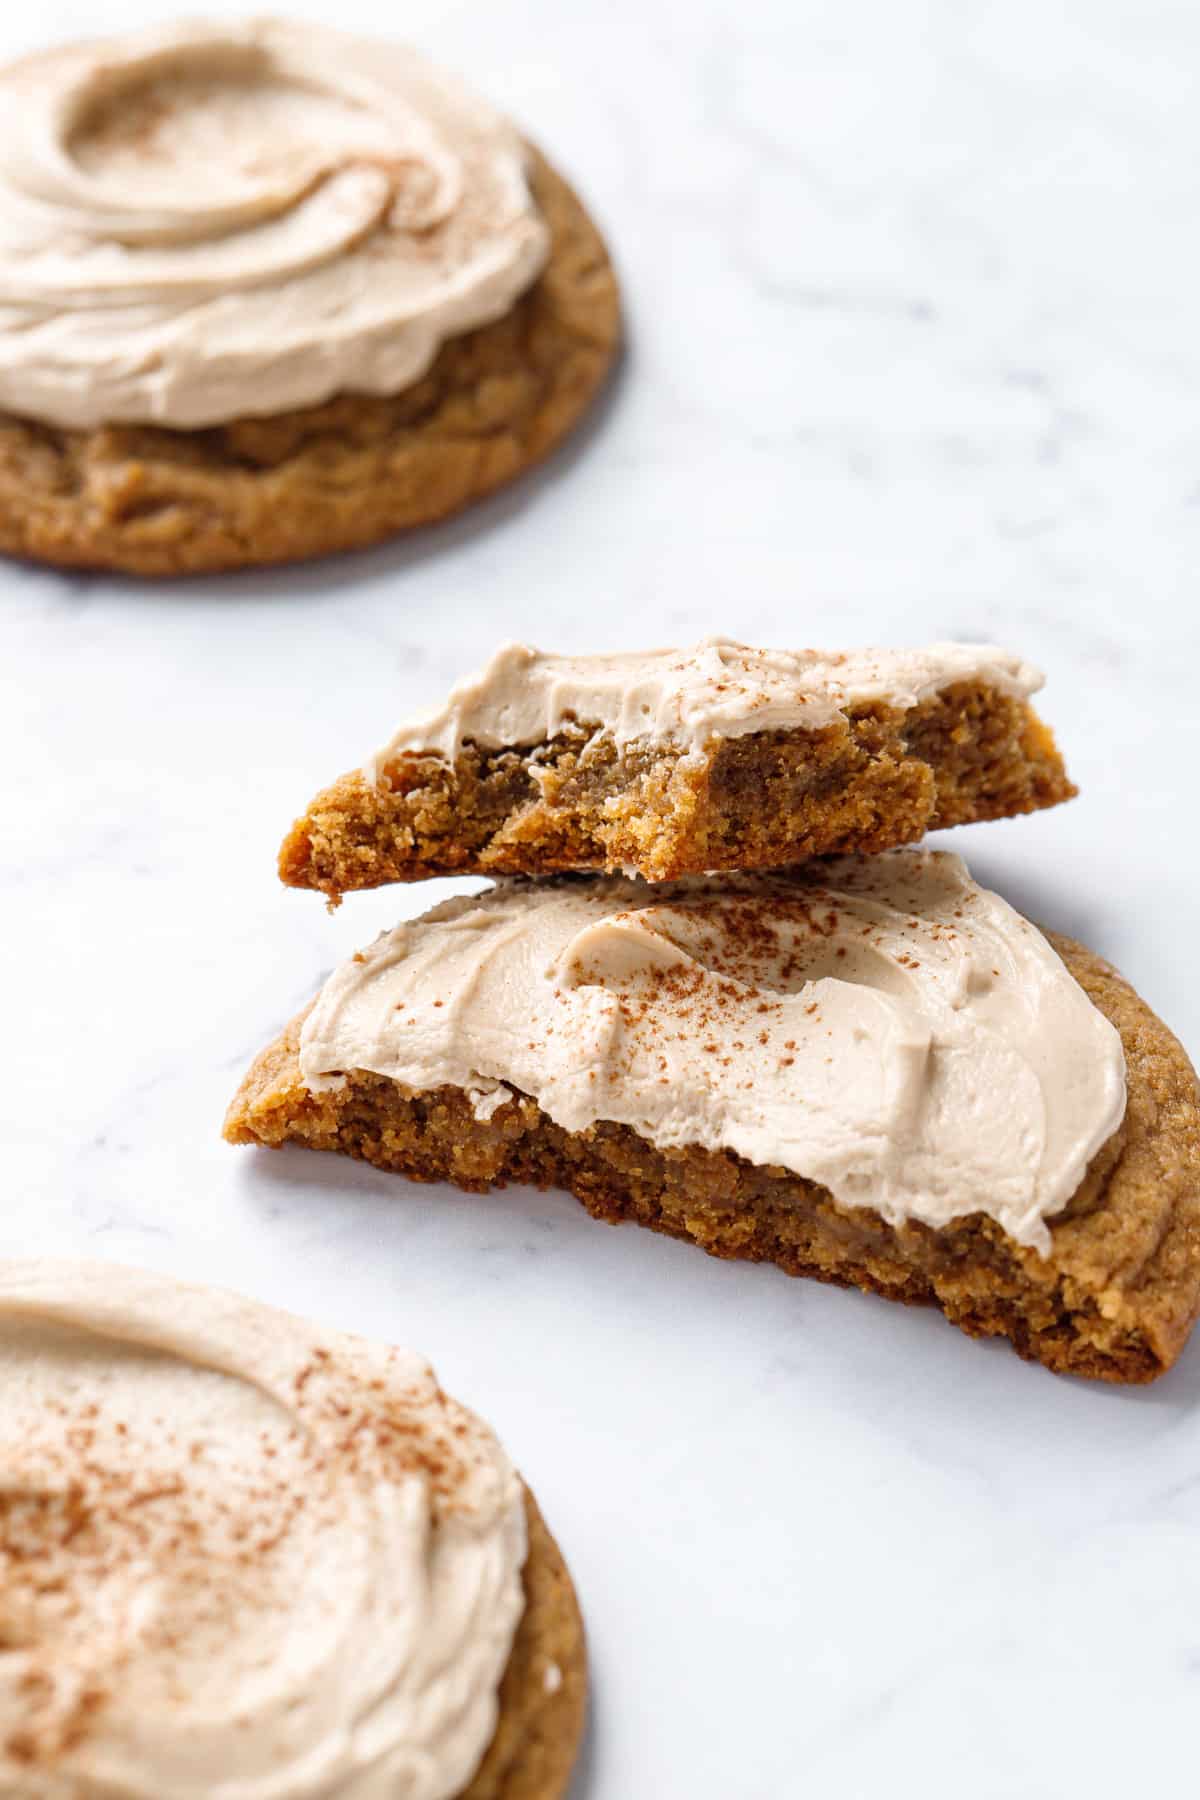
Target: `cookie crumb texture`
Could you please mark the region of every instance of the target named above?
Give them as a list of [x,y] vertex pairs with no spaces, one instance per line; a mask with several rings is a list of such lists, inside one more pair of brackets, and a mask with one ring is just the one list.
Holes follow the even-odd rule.
[[786,1271],[912,1303],[933,1304],[970,1336],[1006,1336],[1020,1355],[1052,1370],[1118,1382],[1149,1382],[1177,1359],[1200,1309],[1200,1088],[1187,1056],[1171,1033],[1109,964],[1070,940],[1047,934],[1072,974],[1122,1037],[1128,1072],[1128,1106],[1122,1127],[1096,1157],[1080,1189],[1051,1226],[1050,1259],[1017,1244],[985,1215],[971,1215],[938,1232],[915,1222],[895,1229],[870,1210],[840,1208],[826,1189],[780,1169],[752,1165],[728,1151],[659,1150],[625,1126],[601,1124],[574,1135],[553,1124],[529,1096],[518,1094],[485,1122],[476,1119],[466,1095],[454,1088],[416,1095],[381,1077],[356,1071],[339,1090],[310,1094],[296,1060],[302,1015],[254,1062],[230,1108],[224,1133],[232,1143],[298,1144],[346,1153],[417,1180],[444,1181],[479,1192],[512,1181],[566,1188],[599,1220],[630,1220],[698,1245],[714,1256],[772,1262]]
[[345,776],[318,797],[285,839],[279,855],[279,875],[289,885],[320,890],[335,903],[345,891],[456,873],[542,875],[573,870],[632,870],[653,881],[708,871],[782,866],[810,856],[851,851],[874,852],[918,841],[927,830],[1025,813],[1057,804],[1075,795],[1051,733],[1028,703],[981,683],[963,681],[906,711],[877,703],[850,709],[844,719],[819,731],[778,731],[714,740],[700,760],[662,743],[617,747],[610,735],[580,727],[526,750],[468,748],[454,763],[406,752],[384,769],[376,786],[358,772]]
[[369,545],[401,531],[443,519],[498,489],[547,455],[572,429],[605,381],[620,339],[617,283],[602,239],[568,184],[534,152],[530,183],[553,237],[549,262],[541,277],[503,319],[445,343],[425,377],[395,397],[343,394],[318,407],[191,432],[132,426],[68,431],[0,412],[0,551],[65,567],[115,569],[147,576],[179,575],[286,562]]
[[563,1558],[541,1515],[533,1495],[526,1488],[525,1499],[529,1549],[523,1576],[526,1603],[500,1689],[500,1715],[494,1738],[462,1800],[564,1800],[583,1731],[586,1710],[587,1674],[585,1639],[576,1596]]

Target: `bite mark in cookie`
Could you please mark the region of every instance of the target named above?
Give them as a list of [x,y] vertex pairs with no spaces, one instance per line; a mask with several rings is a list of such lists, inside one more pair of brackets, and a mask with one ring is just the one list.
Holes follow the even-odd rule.
[[709,870],[777,867],[812,855],[880,850],[915,841],[930,829],[1024,813],[1059,803],[1075,794],[1051,734],[1028,702],[1042,677],[1013,654],[985,646],[938,644],[915,650],[767,651],[712,637],[689,649],[603,657],[558,658],[517,644],[502,648],[482,673],[458,685],[442,708],[405,725],[362,767],[319,794],[289,832],[279,854],[280,877],[289,885],[316,888],[336,903],[344,891],[453,873],[546,875],[569,870],[624,870],[656,881]]

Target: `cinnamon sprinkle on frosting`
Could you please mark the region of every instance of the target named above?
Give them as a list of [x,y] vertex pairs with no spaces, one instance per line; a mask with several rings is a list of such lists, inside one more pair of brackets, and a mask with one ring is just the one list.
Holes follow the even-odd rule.
[[[987,1213],[1018,1241],[1041,1250],[1049,1242],[1046,1221],[1065,1205],[1125,1112],[1124,1060],[1119,1038],[1041,935],[998,897],[978,887],[955,855],[907,850],[812,864],[790,872],[701,878],[649,885],[633,880],[508,881],[481,895],[452,901],[386,935],[330,978],[300,1033],[300,1071],[313,1091],[338,1085],[344,1070],[368,1070],[418,1092],[453,1086],[467,1091],[481,1120],[494,1117],[516,1094],[528,1094],[563,1129],[582,1132],[601,1120],[630,1126],[661,1148],[699,1146],[790,1170],[828,1188],[843,1205],[873,1207],[893,1225],[916,1219],[935,1228],[967,1213]],[[999,1087],[1009,1099],[1002,1110],[990,1102]],[[396,1029],[398,1003],[410,1028]]]
[[[518,1479],[487,1427],[445,1396],[419,1357],[315,1328],[256,1304],[118,1267],[0,1262],[0,1426],[6,1482],[0,1492],[0,1794],[54,1800],[67,1793],[117,1800],[298,1800],[329,1796],[365,1800],[401,1791],[417,1800],[449,1800],[467,1784],[495,1729],[497,1688],[520,1614],[524,1519]],[[446,1693],[443,1671],[453,1663],[456,1693]]]

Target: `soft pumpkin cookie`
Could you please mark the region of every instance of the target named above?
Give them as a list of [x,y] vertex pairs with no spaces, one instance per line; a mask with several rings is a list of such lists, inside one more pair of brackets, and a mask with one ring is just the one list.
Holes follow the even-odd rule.
[[288,885],[318,889],[336,904],[345,891],[456,873],[542,875],[571,870],[634,871],[654,881],[714,870],[781,866],[811,855],[884,849],[918,840],[927,830],[1031,812],[1075,795],[1053,736],[1028,701],[1043,678],[1017,656],[990,646],[945,643],[910,649],[763,650],[715,636],[688,648],[608,656],[556,657],[522,645],[502,646],[484,670],[458,684],[442,707],[403,724],[367,763],[320,792],[290,830],[279,853],[279,874]]
[[121,1266],[53,1261],[0,1261],[0,1553],[5,1655],[0,1658],[0,1790],[15,1795],[118,1793],[205,1800],[260,1790],[306,1800],[388,1791],[425,1800],[563,1800],[582,1730],[587,1681],[582,1624],[568,1572],[534,1500],[488,1426],[443,1392],[427,1362],[391,1346],[329,1330],[241,1297]]
[[5,106],[20,113],[26,150],[0,155],[0,248],[10,272],[0,309],[0,550],[57,564],[169,575],[279,562],[362,546],[451,515],[529,469],[570,433],[605,381],[621,337],[617,284],[601,237],[567,182],[492,109],[409,51],[316,26],[260,21],[241,26],[179,25],[33,57],[0,76]]
[[970,1335],[1000,1335],[1050,1369],[1116,1381],[1149,1381],[1177,1358],[1200,1308],[1200,1092],[1181,1045],[1113,968],[1077,943],[1039,932],[944,853],[899,851],[778,874],[662,884],[580,879],[504,883],[488,894],[452,901],[386,935],[334,973],[316,1002],[253,1063],[224,1126],[229,1141],[340,1151],[412,1178],[481,1190],[515,1181],[569,1189],[596,1218],[635,1221],[725,1257],[770,1261],[788,1272],[934,1306]]

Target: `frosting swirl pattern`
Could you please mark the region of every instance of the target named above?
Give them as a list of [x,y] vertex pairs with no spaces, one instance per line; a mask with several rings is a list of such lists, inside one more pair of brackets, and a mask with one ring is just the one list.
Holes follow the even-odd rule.
[[405,47],[356,38],[324,26],[263,21],[182,24],[65,48],[16,64],[0,79],[0,406],[64,427],[140,421],[191,429],[316,404],[341,391],[395,394],[422,376],[444,339],[501,317],[538,275],[548,252],[548,234],[529,193],[521,138],[494,110]]
[[916,1219],[936,1228],[968,1213],[988,1214],[1021,1244],[1048,1249],[1047,1221],[1066,1204],[1125,1112],[1124,1057],[1119,1037],[1040,933],[997,896],[977,886],[957,855],[904,849],[877,856],[845,857],[784,874],[703,878],[651,886],[634,880],[509,882],[479,896],[454,900],[387,934],[332,975],[302,1029],[300,1071],[313,1090],[336,1084],[349,1069],[374,1071],[419,1092],[450,1084],[471,1092],[480,1118],[498,1111],[514,1089],[532,1095],[553,1121],[574,1132],[604,1120],[628,1125],[662,1148],[697,1145],[792,1171],[827,1187],[840,1203],[874,1208],[894,1225]]
[[28,1800],[386,1800],[448,1800],[466,1788],[495,1730],[498,1687],[523,1607],[524,1516],[519,1479],[487,1427],[445,1395],[421,1358],[318,1328],[237,1297],[107,1265],[0,1262],[0,1795]]

